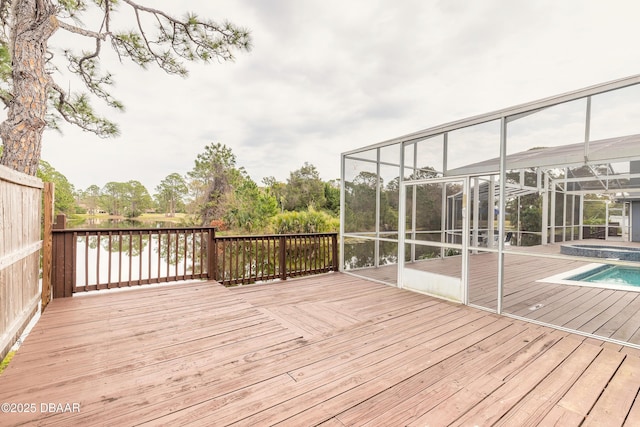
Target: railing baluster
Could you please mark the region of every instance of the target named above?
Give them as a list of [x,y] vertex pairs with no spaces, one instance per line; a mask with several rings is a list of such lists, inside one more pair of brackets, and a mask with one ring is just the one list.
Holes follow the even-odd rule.
[[65,264],[71,264],[71,283],[70,287],[72,292],[77,288],[77,280],[76,276],[77,268],[76,270],[77,248],[77,236],[79,235],[75,231],[72,236],[72,259],[68,261],[65,261]]
[[[251,239],[243,239],[243,266],[246,266],[243,269],[243,279],[242,283],[248,283],[249,278],[252,277],[252,260],[253,258],[251,252]],[[248,263],[248,272],[246,267]],[[248,257],[248,262],[247,260]]]
[[159,282],[161,275],[161,268],[162,264],[161,259],[162,238],[163,234],[159,230],[158,234],[158,238],[157,253],[158,254],[157,261],[157,278]]
[[[264,279],[264,266],[262,262],[262,258],[263,254],[261,250],[263,241],[261,240],[263,239],[256,239],[255,243],[255,247],[256,269],[256,276],[259,277],[261,281],[262,280]],[[260,268],[260,275],[258,276],[258,268]],[[260,260],[258,260],[258,256],[260,256]]]
[[178,277],[179,273],[178,267],[179,263],[179,245],[180,235],[177,231],[175,234],[175,277]]
[[239,244],[240,238],[236,238],[235,241],[235,261],[236,261],[234,274],[235,280],[234,284],[235,282],[237,285],[237,280],[239,273],[239,258],[238,253],[239,255]]
[[196,240],[196,234],[195,229],[192,233],[191,246],[191,257],[192,261],[191,266],[191,274],[194,275],[196,274],[196,248],[195,244]]
[[166,276],[169,277],[170,275],[170,271],[171,251],[171,234],[172,233],[168,232],[166,234],[167,238],[167,242],[166,246],[167,250],[167,254],[166,267],[167,265]]
[[235,253],[234,251],[235,258],[235,268],[234,272],[235,284],[239,283],[238,282],[239,271],[240,265],[239,258],[240,248],[239,250],[240,244],[240,239],[239,237],[235,239]]
[[313,255],[314,257],[314,270],[317,271],[322,268],[322,263],[318,262],[320,261],[319,254],[320,256],[320,250],[322,239],[323,238],[319,236],[315,236],[314,239]]
[[291,272],[292,270],[292,277],[296,276],[299,271],[299,259],[300,255],[298,243],[298,238],[299,237],[295,236],[290,239],[294,240],[292,244],[295,249],[294,250],[294,255],[295,256],[291,257],[290,264],[293,263],[293,266],[289,265]]
[[276,267],[275,254],[277,253],[275,249],[275,245],[276,239],[273,237],[269,237],[266,242],[267,246],[267,251],[266,256],[267,260],[266,263],[268,270],[268,278],[273,279],[277,278]]
[[224,282],[226,279],[226,274],[227,266],[226,268],[227,256],[227,247],[228,241],[224,240],[221,248],[222,258],[221,268],[220,279]]
[[302,270],[303,274],[309,274],[307,273],[311,270],[310,255],[310,239],[306,236],[301,238],[302,246],[302,253],[303,257],[302,261],[304,266]]
[[310,273],[315,273],[318,269],[317,261],[316,259],[316,255],[317,237],[311,235],[310,240],[309,256],[310,262]]
[[133,250],[132,231],[129,231],[128,237],[129,251],[128,250],[129,255],[128,264],[128,286],[131,286],[132,276],[132,272],[133,256],[132,258]]
[[282,280],[286,280],[287,276],[287,264],[286,266],[287,258],[287,246],[288,248],[287,242],[291,240],[285,236],[281,237],[280,258],[280,276]]
[[[244,238],[238,238],[237,241],[236,264],[236,279],[240,279],[239,282],[240,284],[244,278],[245,270],[245,266],[246,262],[244,258]],[[242,263],[240,263],[240,254],[242,254]],[[240,269],[242,265],[242,270]]]
[[183,269],[182,274],[182,280],[185,280],[186,276],[187,269],[188,251],[188,234],[185,232],[178,232],[178,233],[181,237],[182,241],[181,242],[181,248],[183,259],[182,265]]
[[314,263],[314,271],[319,272],[323,270],[324,270],[323,265],[324,263],[322,262],[321,255],[321,249],[323,240],[323,236],[316,236],[314,245],[313,249]]
[[139,251],[139,257],[138,255],[139,260],[138,281],[138,285],[142,284],[143,260],[142,262],[143,246],[143,233],[139,231],[138,235]]
[[89,237],[90,237],[88,233],[85,233],[85,274],[84,281],[85,289],[89,284],[89,273],[88,269],[89,255]]
[[148,278],[150,284],[152,280],[152,262],[153,240],[153,232],[149,232],[148,235]]
[[212,253],[213,259],[213,263],[209,262],[209,266],[213,264],[213,271],[208,271],[208,277],[214,280],[219,280],[220,276],[220,266],[218,263],[220,260],[218,255],[220,252],[220,248],[216,239],[210,239],[209,244],[213,246],[213,252],[209,251],[209,253]]
[[[107,288],[110,288],[111,280],[112,274],[111,276],[112,268],[112,249],[113,235],[110,230],[108,233],[108,248],[107,259],[108,273]],[[99,231],[97,235],[98,261],[98,267],[100,264],[100,255],[101,241],[101,234]],[[99,269],[98,268],[96,286],[100,285]]]
[[118,288],[122,282],[122,245],[123,247],[122,240],[122,231],[118,231],[118,251],[119,249],[118,256]]

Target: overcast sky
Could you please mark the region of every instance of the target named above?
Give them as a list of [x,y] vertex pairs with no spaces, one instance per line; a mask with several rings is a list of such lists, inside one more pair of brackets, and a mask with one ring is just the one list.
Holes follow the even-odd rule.
[[[190,66],[190,77],[182,79],[154,69],[142,70],[106,55],[102,65],[116,76],[114,95],[126,104],[125,113],[109,112],[110,118],[120,124],[121,136],[105,140],[65,125],[62,136],[52,131],[45,131],[42,156],[79,189],[114,181],[139,180],[151,193],[163,178],[174,172],[186,175],[205,146],[215,141],[228,145],[237,157],[237,161],[258,184],[268,175],[285,182],[291,172],[308,162],[316,166],[323,180],[340,178],[340,153],[425,128],[600,83],[640,73],[640,3],[636,0],[393,0],[143,0],[139,2],[180,16],[188,10],[219,21],[227,20],[250,29],[253,40],[252,52],[238,54],[235,62]],[[78,82],[66,79],[58,83],[65,88],[81,89]]]

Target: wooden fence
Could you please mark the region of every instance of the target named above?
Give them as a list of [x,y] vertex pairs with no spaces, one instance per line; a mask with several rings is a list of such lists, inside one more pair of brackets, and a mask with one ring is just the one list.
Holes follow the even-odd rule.
[[36,313],[40,299],[39,278],[40,251],[42,247],[41,232],[41,204],[43,183],[37,178],[0,166],[0,359],[3,358]]

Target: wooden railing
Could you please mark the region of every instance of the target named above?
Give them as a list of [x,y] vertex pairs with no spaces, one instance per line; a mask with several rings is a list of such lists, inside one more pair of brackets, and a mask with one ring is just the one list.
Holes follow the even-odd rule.
[[338,270],[337,241],[337,233],[324,233],[320,234],[301,234],[258,236],[240,236],[216,237],[214,241],[214,267],[216,280],[225,285],[246,284],[269,280],[278,279],[284,280],[291,277],[315,274]]
[[52,233],[53,243],[52,287],[54,298],[69,297],[75,293],[96,290],[137,286],[147,284],[195,279],[216,280],[225,285],[245,284],[319,273],[337,270],[337,233],[288,235],[217,237],[213,227],[192,228],[78,229],[66,229],[64,216],[59,216]]
[[53,231],[53,265],[52,278],[54,297],[68,297],[77,292],[136,286],[147,284],[194,279],[211,279],[213,270],[207,261],[213,258],[209,253],[214,245],[210,243],[215,237],[214,227],[195,228],[191,227],[169,228],[101,229],[64,229],[64,216],[60,216]]

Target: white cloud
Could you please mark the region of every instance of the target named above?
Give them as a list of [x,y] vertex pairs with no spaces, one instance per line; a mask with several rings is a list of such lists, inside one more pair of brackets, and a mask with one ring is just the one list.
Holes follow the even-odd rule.
[[117,85],[113,92],[124,101],[128,111],[109,115],[121,125],[122,136],[107,141],[65,126],[63,137],[46,132],[42,156],[80,188],[112,181],[140,180],[151,192],[162,178],[173,172],[186,173],[206,144],[219,141],[232,148],[239,162],[258,183],[266,175],[282,180],[306,161],[315,165],[324,179],[338,178],[340,153],[432,126],[640,72],[640,61],[635,44],[640,37],[640,28],[635,21],[640,11],[640,4],[631,0],[586,0],[521,2],[508,0],[462,1],[368,1],[360,0],[252,1],[156,0],[152,6],[177,14],[189,10],[220,21],[226,19],[251,29],[255,47],[249,54],[239,53],[235,63],[190,66],[190,78],[183,79],[151,69],[143,72],[130,64],[119,64],[111,54],[103,65],[115,74]]

